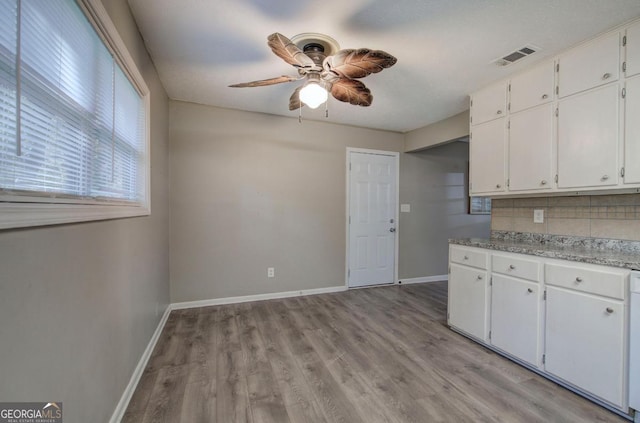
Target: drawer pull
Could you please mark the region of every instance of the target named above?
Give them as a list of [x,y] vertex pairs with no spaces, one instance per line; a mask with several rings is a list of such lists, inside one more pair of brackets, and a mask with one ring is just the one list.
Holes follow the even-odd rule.
[[605,73],[604,75],[603,73],[602,79],[605,80],[609,79],[611,76],[611,74],[609,73]]
[[575,280],[575,282],[580,283],[584,280],[580,277],[576,277]]
[[484,278],[480,275],[478,275],[477,278],[477,280],[481,280]]
[[529,293],[533,293],[533,290],[530,288],[528,288],[527,291]]
[[601,179],[603,181],[605,181],[609,179],[609,176],[607,175],[603,175]]
[[496,188],[499,189],[501,188],[501,185],[500,184],[496,184]]
[[464,260],[468,260],[469,258],[469,257],[465,255],[463,258]]
[[548,95],[547,94],[543,94],[541,98],[543,99],[543,100],[548,98]]
[[514,270],[517,268],[513,265],[509,265],[509,270]]
[[542,185],[546,185],[547,183],[547,181],[545,180],[543,180],[539,183]]
[[496,114],[500,115],[501,113],[502,115],[502,110],[497,110]]
[[607,306],[606,311],[608,314],[612,314],[614,311],[611,307],[608,307]]

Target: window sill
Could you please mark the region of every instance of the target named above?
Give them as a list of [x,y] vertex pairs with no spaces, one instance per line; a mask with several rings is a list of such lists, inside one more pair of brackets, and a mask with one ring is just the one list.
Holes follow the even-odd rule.
[[150,207],[140,206],[103,205],[61,204],[4,203],[0,203],[0,229],[7,229],[73,223],[141,216],[150,215]]

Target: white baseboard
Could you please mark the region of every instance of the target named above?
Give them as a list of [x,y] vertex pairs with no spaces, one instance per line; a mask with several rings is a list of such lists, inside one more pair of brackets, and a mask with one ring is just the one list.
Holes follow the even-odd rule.
[[312,289],[262,294],[243,296],[219,298],[215,299],[203,300],[175,303],[170,305],[171,310],[185,309],[192,308],[239,303],[266,300],[321,294],[339,292],[348,290],[346,286],[336,286],[332,287]]
[[134,370],[129,382],[109,421],[111,423],[119,423],[122,419],[125,413],[129,403],[137,386],[150,357],[164,327],[171,311],[171,304],[166,309],[138,363]]
[[426,283],[442,281],[448,281],[448,275],[434,275],[436,276],[432,276],[412,278],[400,279],[401,284],[407,284]]

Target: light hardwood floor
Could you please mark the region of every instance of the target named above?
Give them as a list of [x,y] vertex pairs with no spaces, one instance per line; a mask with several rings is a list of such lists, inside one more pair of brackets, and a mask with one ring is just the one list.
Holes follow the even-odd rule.
[[388,422],[617,422],[623,419],[449,330],[446,326],[446,281],[426,284],[382,287],[304,297],[174,311],[170,316],[126,412],[123,422]]

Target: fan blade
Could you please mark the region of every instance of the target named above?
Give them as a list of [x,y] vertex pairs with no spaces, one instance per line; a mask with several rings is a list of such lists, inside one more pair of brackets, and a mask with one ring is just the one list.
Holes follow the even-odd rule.
[[373,98],[371,92],[362,82],[347,78],[341,78],[332,84],[331,93],[337,100],[355,105],[366,107],[371,105]]
[[356,50],[350,49],[340,50],[334,55],[326,59],[325,64],[325,69],[331,71],[340,76],[350,78],[363,78],[373,73],[377,73],[394,65],[398,61],[395,57],[381,50],[371,50],[364,48]]
[[273,33],[268,38],[268,44],[274,53],[288,63],[297,67],[308,68],[312,68],[316,66],[312,59],[296,46],[290,39],[279,33]]
[[230,85],[228,87],[256,87],[265,86],[289,82],[296,81],[300,78],[289,76],[284,75],[279,77],[262,80],[253,81],[251,82],[241,83]]
[[302,88],[302,86],[297,88],[291,96],[289,102],[289,110],[295,110],[300,108],[304,105],[300,100],[299,95],[300,91]]

